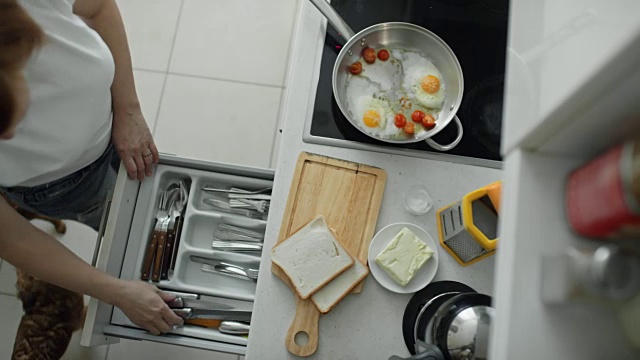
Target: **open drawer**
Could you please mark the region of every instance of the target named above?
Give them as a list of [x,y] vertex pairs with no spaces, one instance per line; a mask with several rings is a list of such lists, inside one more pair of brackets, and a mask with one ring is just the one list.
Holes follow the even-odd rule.
[[[122,165],[119,172],[113,195],[108,202],[106,214],[102,222],[94,264],[100,270],[123,279],[141,279],[146,249],[152,235],[161,192],[171,184],[182,179],[187,180],[189,193],[184,213],[184,222],[176,251],[174,270],[169,272],[168,278],[150,282],[167,292],[197,294],[203,299],[226,303],[238,308],[251,309],[255,295],[256,282],[216,273],[202,271],[200,263],[192,261],[194,256],[259,268],[260,253],[237,253],[212,250],[212,243],[221,223],[264,234],[267,218],[254,211],[251,218],[212,206],[206,199],[216,198],[224,200],[224,197],[202,191],[203,186],[222,188],[236,187],[248,190],[254,190],[272,187],[274,172],[270,170],[182,158],[170,155],[161,154],[159,163],[154,170],[154,175],[141,182],[129,179]],[[89,304],[81,341],[82,346],[96,346],[118,342],[120,338],[152,341],[237,354],[245,354],[248,339],[242,336],[222,334],[215,328],[206,328],[194,325],[186,325],[165,335],[155,336],[143,329],[137,327],[117,308],[92,298]]]

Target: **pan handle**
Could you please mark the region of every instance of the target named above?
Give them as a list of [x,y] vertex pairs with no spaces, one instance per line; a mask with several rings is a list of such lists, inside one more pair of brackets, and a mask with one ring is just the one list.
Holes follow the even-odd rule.
[[458,115],[454,115],[454,120],[458,130],[458,135],[455,140],[451,143],[446,145],[442,145],[429,138],[425,140],[429,146],[436,150],[443,151],[448,151],[452,149],[459,144],[462,138],[463,134],[463,128],[461,122],[457,116]]
[[356,35],[354,32],[349,26],[340,16],[330,4],[325,0],[310,0],[315,6],[327,19],[331,24],[340,34],[345,40],[349,40]]

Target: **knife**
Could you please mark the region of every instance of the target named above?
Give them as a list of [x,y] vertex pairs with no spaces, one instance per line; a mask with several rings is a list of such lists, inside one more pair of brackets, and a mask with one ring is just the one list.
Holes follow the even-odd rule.
[[227,304],[215,302],[207,300],[203,300],[195,298],[184,297],[182,296],[178,296],[174,299],[166,304],[171,308],[206,308],[226,310],[233,309],[233,306]]
[[245,321],[250,321],[252,313],[252,310],[245,310],[235,309],[230,305],[208,301],[195,299],[191,299],[179,297],[168,303],[169,306],[177,315],[186,320],[193,319],[215,319],[222,320]]
[[158,237],[155,231],[147,246],[143,263],[141,274],[141,280],[148,281],[150,276],[153,261],[158,241]]
[[255,243],[262,243],[263,239],[256,238],[244,235],[239,234],[235,234],[230,232],[215,230],[213,236],[214,240],[219,241],[237,241]]
[[258,252],[262,251],[263,247],[262,243],[247,243],[227,241],[220,241],[215,239],[212,243],[212,249],[221,251],[250,252]]
[[252,310],[242,310],[234,309],[230,310],[214,309],[183,308],[180,309],[172,309],[174,313],[185,320],[196,319],[209,319],[220,320],[243,321],[251,321]]
[[257,194],[243,194],[232,193],[228,194],[228,199],[243,199],[262,200],[271,200],[271,195]]
[[229,320],[203,319],[189,319],[185,320],[185,324],[195,325],[207,328],[217,328],[220,333],[231,335],[248,335],[250,330],[250,324],[244,322],[240,322]]

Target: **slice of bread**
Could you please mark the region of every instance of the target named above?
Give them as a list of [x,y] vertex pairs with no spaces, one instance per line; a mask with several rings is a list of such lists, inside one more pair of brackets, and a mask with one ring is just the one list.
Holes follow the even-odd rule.
[[302,299],[307,299],[314,293],[346,270],[354,265],[354,260],[337,239],[336,235],[328,226],[323,216],[318,216],[272,249],[272,261],[282,269],[289,278]]
[[369,270],[367,266],[357,259],[355,259],[355,264],[323,287],[311,296],[311,299],[321,313],[326,314],[346,296],[369,274]]

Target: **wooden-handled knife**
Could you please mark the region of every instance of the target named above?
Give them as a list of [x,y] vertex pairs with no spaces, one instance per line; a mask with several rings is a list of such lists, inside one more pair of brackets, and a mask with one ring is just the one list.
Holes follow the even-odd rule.
[[153,260],[155,256],[156,250],[155,252],[157,246],[159,237],[161,232],[154,230],[153,235],[147,246],[147,248],[145,252],[145,256],[143,261],[143,265],[141,273],[141,280],[148,281],[150,277],[152,268]]
[[154,238],[157,237],[158,239],[157,246],[156,246],[154,263],[152,276],[151,278],[153,282],[159,282],[161,273],[161,269],[163,257],[167,235],[167,233],[162,231],[154,231]]

